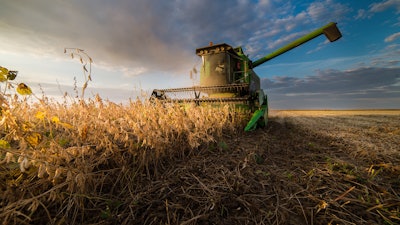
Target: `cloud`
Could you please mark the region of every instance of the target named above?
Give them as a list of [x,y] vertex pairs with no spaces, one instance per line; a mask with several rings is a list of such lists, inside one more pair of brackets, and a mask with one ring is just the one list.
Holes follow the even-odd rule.
[[0,48],[4,51],[19,51],[36,54],[45,54],[63,58],[62,52],[65,47],[75,47],[84,49],[94,59],[95,63],[125,71],[132,70],[132,73],[123,72],[132,76],[140,74],[161,72],[180,73],[189,70],[198,58],[194,53],[195,48],[207,45],[210,40],[215,43],[224,42],[234,45],[244,45],[252,51],[248,52],[253,55],[263,55],[265,50],[261,47],[266,43],[273,43],[268,47],[272,47],[281,41],[280,37],[286,37],[293,33],[300,34],[321,25],[319,19],[323,21],[341,18],[349,11],[344,5],[328,0],[310,4],[303,9],[295,9],[297,6],[290,2],[280,1],[260,0],[255,2],[247,0],[236,0],[222,1],[206,0],[202,1],[192,0],[159,1],[155,0],[120,0],[111,2],[106,0],[88,0],[84,1],[74,0],[65,1],[59,0],[20,0],[16,1],[3,1],[0,10],[0,29],[8,32],[0,37]]
[[396,32],[398,33],[395,33],[391,35],[384,39],[385,42],[391,42],[398,38],[400,38],[400,32]]
[[378,12],[382,12],[389,9],[393,7],[396,8],[398,14],[399,12],[400,14],[400,1],[396,0],[388,0],[378,3],[374,3],[370,5],[370,11],[375,13]]
[[319,21],[334,20],[338,18],[343,18],[344,15],[351,11],[351,9],[345,5],[343,4],[337,3],[332,0],[327,0],[323,1],[318,1],[311,3],[309,7],[307,9],[307,14],[315,21]]
[[331,42],[327,39],[325,40],[324,41],[319,43],[316,48],[305,53],[308,54],[312,54],[312,53],[320,51],[322,49],[330,43]]
[[[171,17],[170,13],[176,10],[171,4],[155,1],[119,1],[118,3],[106,1],[95,1],[91,0],[83,2],[74,0],[70,1],[57,1],[39,0],[35,2],[24,0],[20,1],[9,1],[2,3],[0,14],[1,21],[7,25],[6,30],[14,36],[14,46],[20,45],[41,50],[48,49],[54,53],[58,51],[62,52],[64,47],[77,47],[85,49],[97,62],[101,62],[110,66],[117,65],[122,65],[126,67],[144,67],[150,70],[164,70],[171,71],[180,69],[182,65],[189,62],[191,52],[180,46],[181,42],[185,45],[185,41],[179,26],[172,25],[181,22],[175,17]],[[157,69],[153,64],[159,65]]]
[[[280,4],[283,6],[278,7],[275,5],[274,12],[281,12],[278,14],[274,13],[273,15],[277,15],[276,17],[272,16],[267,17],[268,21],[259,27],[249,40],[251,42],[246,45],[246,49],[250,49],[250,51],[246,51],[255,58],[262,57],[265,53],[285,45],[294,40],[327,23],[342,20],[351,10],[347,5],[336,2],[332,0],[325,0],[321,1],[316,1],[311,3],[303,8],[290,2],[286,2],[286,4]],[[260,46],[267,46],[264,48],[258,46]]]
[[364,19],[368,17],[367,11],[363,9],[359,9],[357,12],[357,14],[354,18],[357,20],[358,19]]
[[[395,13],[399,14],[400,12],[400,1],[396,0],[388,0],[377,3],[373,3],[369,5],[368,10],[364,9],[359,9],[356,16],[354,17],[356,20],[359,19],[367,19],[365,18],[371,19],[374,14],[382,12],[389,10],[393,8],[396,8],[397,12]],[[397,25],[399,24],[394,24]]]
[[316,75],[302,78],[292,77],[274,77],[271,79],[263,78],[261,82],[262,88],[266,90],[273,108],[358,108],[356,107],[367,108],[375,107],[386,108],[398,108],[398,103],[400,99],[400,67],[390,68],[367,67],[351,70],[342,71],[338,70],[329,70],[317,71]]

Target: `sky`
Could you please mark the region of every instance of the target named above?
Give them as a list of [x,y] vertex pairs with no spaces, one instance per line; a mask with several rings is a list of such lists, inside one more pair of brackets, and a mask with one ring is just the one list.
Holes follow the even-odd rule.
[[45,95],[57,101],[66,92],[73,98],[76,94],[74,86],[81,87],[85,81],[79,57],[71,58],[69,49],[65,54],[64,48],[81,49],[93,59],[91,80],[84,96],[91,98],[98,93],[102,98],[118,103],[125,103],[156,88],[186,87],[198,84],[198,74],[191,80],[190,73],[194,67],[198,71],[202,61],[195,53],[196,48],[207,46],[210,41],[214,43],[226,43],[234,47],[241,46],[250,59],[255,60],[330,22],[336,22],[344,37],[331,43],[322,35],[294,49],[255,68],[261,80],[261,87],[268,96],[270,109],[355,109],[400,108],[400,0],[365,0],[359,1],[337,0],[226,0],[222,1],[208,0],[113,0],[0,0],[0,66],[19,71],[16,83],[22,82],[30,86],[37,96]]

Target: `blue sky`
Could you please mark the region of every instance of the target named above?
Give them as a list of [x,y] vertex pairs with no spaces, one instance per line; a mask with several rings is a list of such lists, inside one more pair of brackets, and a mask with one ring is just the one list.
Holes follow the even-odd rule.
[[79,61],[63,53],[65,47],[84,49],[93,59],[92,78],[85,96],[90,97],[97,93],[102,97],[117,102],[127,102],[129,98],[135,98],[142,90],[149,92],[155,88],[184,87],[197,83],[189,78],[189,74],[193,67],[199,68],[201,61],[195,54],[195,48],[206,46],[210,42],[242,46],[251,59],[255,60],[301,36],[332,21],[337,23],[344,37],[332,44],[321,36],[254,69],[262,80],[262,87],[268,95],[271,109],[282,109],[318,108],[327,109],[382,108],[400,108],[400,0],[388,0],[349,1],[345,0],[291,0],[228,0],[224,1],[204,0],[175,0],[171,1],[141,0],[35,0],[0,0],[0,66],[19,71],[17,82],[25,82],[40,96],[43,90],[47,97],[58,99],[66,92],[73,96],[74,76],[79,87],[83,85],[82,67]]

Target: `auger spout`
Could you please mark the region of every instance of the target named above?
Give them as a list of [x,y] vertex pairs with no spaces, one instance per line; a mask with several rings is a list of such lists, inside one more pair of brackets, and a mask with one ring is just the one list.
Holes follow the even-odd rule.
[[257,60],[252,63],[252,68],[254,68],[278,56],[311,40],[323,34],[332,42],[336,41],[337,40],[342,37],[341,33],[334,22],[332,22],[320,28],[315,30],[308,34],[302,37],[301,37],[285,46],[261,58]]

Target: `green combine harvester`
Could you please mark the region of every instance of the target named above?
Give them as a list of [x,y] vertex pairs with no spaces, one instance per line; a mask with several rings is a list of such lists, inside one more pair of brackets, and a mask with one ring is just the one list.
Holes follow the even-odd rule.
[[234,48],[227,44],[211,44],[208,46],[196,49],[196,54],[202,58],[202,64],[200,74],[200,85],[191,87],[181,88],[159,89],[153,90],[151,97],[162,101],[184,103],[193,102],[198,105],[203,104],[209,104],[232,103],[242,108],[250,109],[253,113],[252,117],[245,128],[245,131],[253,130],[258,127],[266,126],[268,118],[268,101],[267,96],[260,87],[260,78],[252,69],[302,44],[307,42],[323,34],[332,42],[337,40],[342,36],[334,21],[320,28],[319,28],[279,49],[255,61],[251,61],[244,53],[241,47]]

